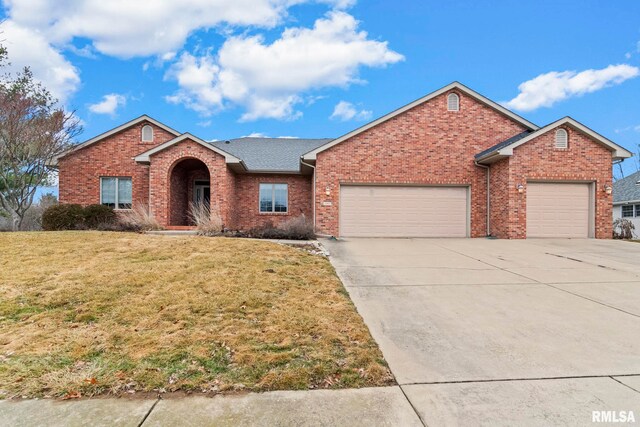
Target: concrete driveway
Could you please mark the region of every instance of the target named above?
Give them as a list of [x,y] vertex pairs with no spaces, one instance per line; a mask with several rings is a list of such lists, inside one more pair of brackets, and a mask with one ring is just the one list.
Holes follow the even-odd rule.
[[331,254],[330,258],[356,306],[379,344],[399,384],[423,422],[428,425],[490,424],[495,425],[584,425],[592,422],[592,411],[632,411],[640,424],[640,244],[616,241],[586,240],[392,239],[347,239],[323,242]]

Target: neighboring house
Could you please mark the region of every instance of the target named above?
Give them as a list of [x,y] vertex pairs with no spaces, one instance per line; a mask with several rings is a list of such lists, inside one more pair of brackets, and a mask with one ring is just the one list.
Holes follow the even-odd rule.
[[501,238],[550,237],[612,237],[612,162],[632,156],[630,152],[567,116],[541,128],[461,84],[455,82],[336,139],[290,139],[242,138],[210,143],[188,133],[180,133],[145,115],[80,144],[58,158],[61,203],[106,204],[117,209],[128,209],[136,203],[148,208],[162,226],[187,226],[190,201],[206,200],[219,212],[227,228],[246,229],[271,221],[275,224],[301,214],[313,219],[318,232],[336,236],[453,237],[480,237],[489,235]]
[[635,234],[640,234],[640,171],[635,173],[617,181],[613,185],[613,219],[623,218],[631,221],[635,225]]

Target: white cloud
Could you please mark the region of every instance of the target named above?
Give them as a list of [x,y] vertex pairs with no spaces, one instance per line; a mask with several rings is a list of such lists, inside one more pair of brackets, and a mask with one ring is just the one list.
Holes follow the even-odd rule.
[[223,96],[218,84],[218,80],[220,68],[215,62],[214,58],[210,56],[196,57],[188,53],[184,53],[177,62],[172,65],[165,75],[165,80],[176,80],[181,89],[173,95],[164,98],[170,103],[177,104],[183,104],[187,107],[199,113],[203,116],[208,116],[222,108]]
[[302,117],[303,113],[294,109],[295,105],[300,103],[301,99],[297,95],[281,96],[270,96],[267,94],[263,95],[257,93],[250,95],[246,106],[248,110],[241,117],[240,121],[252,121],[263,118],[268,119],[295,120]]
[[107,114],[112,116],[115,115],[117,109],[122,106],[126,105],[126,97],[122,95],[113,93],[111,94],[104,95],[102,101],[96,103],[89,106],[89,110],[94,113],[99,114]]
[[401,61],[405,58],[388,48],[388,43],[369,39],[366,32],[358,30],[358,21],[347,13],[335,11],[316,21],[313,28],[287,28],[280,38],[269,44],[262,36],[241,36],[229,38],[220,49],[216,57],[209,53],[199,57],[184,53],[164,77],[178,81],[180,88],[175,94],[167,98],[168,102],[181,103],[205,116],[213,114],[223,108],[225,101],[245,107],[246,111],[240,120],[248,121],[261,118],[292,119],[300,117],[302,113],[295,110],[295,106],[303,102],[302,92],[329,87],[346,87],[350,84],[362,82],[357,75],[361,66],[381,67]]
[[[28,0],[3,0],[5,19],[2,25],[3,38],[9,49],[9,56],[15,70],[29,64],[38,79],[63,103],[77,90],[80,84],[79,72],[61,53],[65,51],[89,58],[94,57],[97,52],[120,58],[129,58],[139,56],[156,56],[159,63],[172,60],[191,34],[198,30],[224,26],[272,28],[286,18],[288,8],[297,4],[316,1],[337,8],[351,7],[355,0],[165,0],[76,0],[72,1]],[[79,39],[88,39],[89,43],[80,48],[73,44]],[[146,69],[154,63],[146,63],[142,68]]]
[[19,25],[11,21],[5,21],[0,27],[10,62],[9,71],[18,71],[29,65],[35,78],[43,84],[60,103],[65,103],[69,96],[77,90],[80,84],[79,71],[56,50],[50,46],[45,36],[38,32]]
[[67,50],[73,53],[78,56],[90,59],[95,59],[98,57],[94,51],[92,46],[88,44],[80,48],[79,48],[72,44],[70,44],[65,46],[65,50]]
[[576,96],[597,91],[603,88],[619,84],[640,74],[639,68],[625,64],[611,65],[605,68],[597,70],[591,69],[579,72],[573,71],[551,72],[537,76],[533,79],[520,84],[518,88],[520,92],[515,98],[505,103],[506,107],[521,111],[531,111],[541,107],[550,107],[557,102]]
[[629,126],[622,128],[615,129],[614,132],[617,134],[624,133],[632,130],[636,132],[640,132],[640,125],[636,125],[634,126]]
[[[96,50],[104,54],[123,58],[158,55],[179,50],[184,44],[188,36],[196,30],[210,28],[225,24],[236,26],[254,26],[270,28],[281,22],[287,13],[287,9],[293,5],[308,2],[307,0],[194,0],[167,1],[147,0],[88,0],[66,1],[34,0],[4,0],[8,18],[22,26],[41,32],[55,45],[60,46],[70,42],[75,38],[86,38],[91,40]],[[338,8],[346,8],[353,4],[354,0],[322,0],[322,2]]]
[[367,120],[371,118],[372,112],[368,110],[359,110],[351,103],[344,101],[340,101],[335,107],[330,119],[337,119],[342,121],[357,120]]

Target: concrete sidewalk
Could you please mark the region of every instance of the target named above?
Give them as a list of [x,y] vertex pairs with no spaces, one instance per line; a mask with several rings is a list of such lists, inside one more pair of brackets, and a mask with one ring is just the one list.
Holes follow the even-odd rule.
[[333,426],[338,425],[361,426],[422,426],[421,422],[399,387],[389,387],[340,390],[281,391],[258,394],[254,393],[240,396],[192,397],[150,400],[142,399],[95,399],[75,401],[29,400],[23,401],[0,401],[0,426],[63,426],[67,427],[78,426],[261,426]]

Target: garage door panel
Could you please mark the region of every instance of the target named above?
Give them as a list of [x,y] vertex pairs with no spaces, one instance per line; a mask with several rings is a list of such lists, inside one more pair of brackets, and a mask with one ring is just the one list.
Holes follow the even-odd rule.
[[465,237],[467,233],[467,189],[463,187],[425,187],[391,186],[341,186],[340,218],[340,232],[342,236],[361,237],[365,236],[374,237]]
[[589,236],[590,202],[590,186],[586,183],[528,183],[527,188],[527,237],[562,237],[585,238]]

